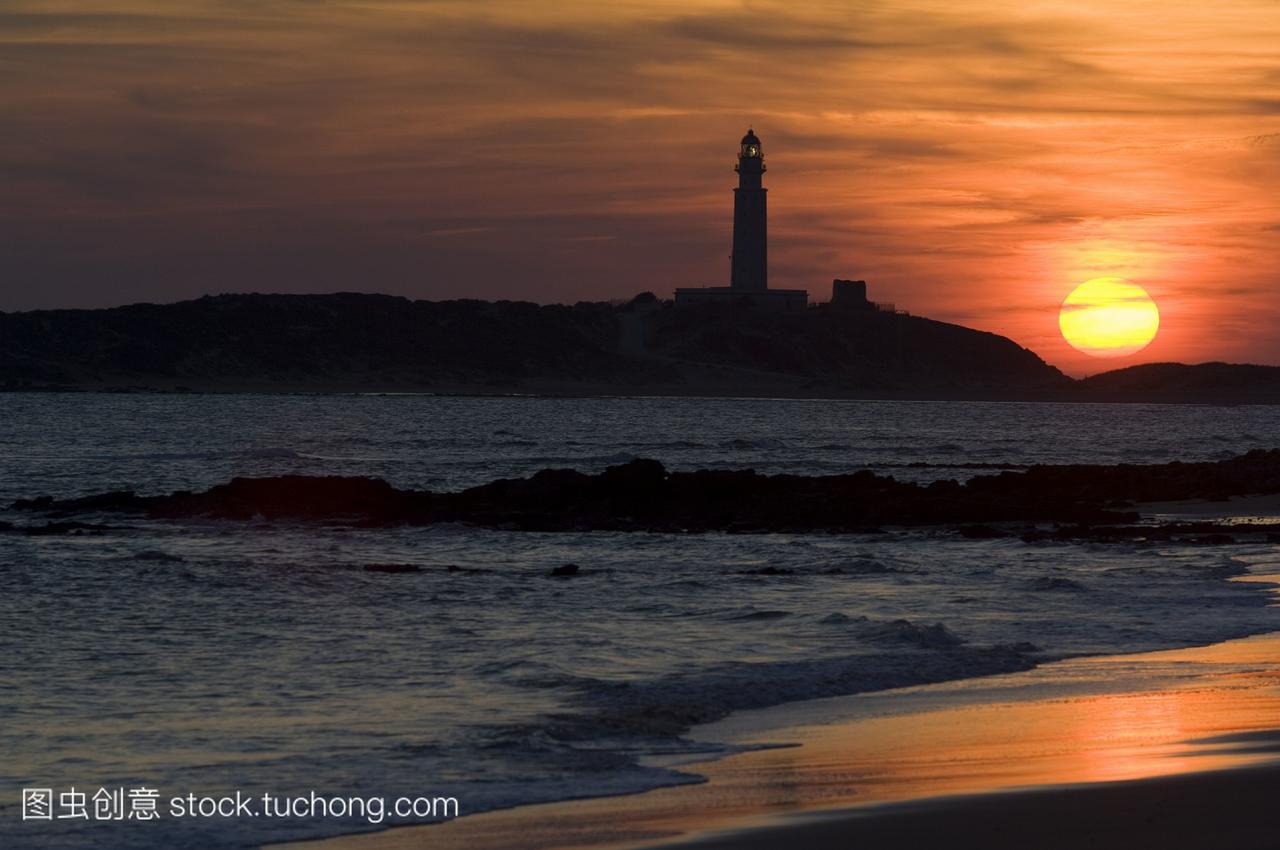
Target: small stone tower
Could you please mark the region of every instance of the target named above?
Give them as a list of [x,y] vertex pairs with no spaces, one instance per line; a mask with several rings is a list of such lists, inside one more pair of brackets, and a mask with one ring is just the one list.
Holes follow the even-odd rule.
[[762,147],[759,139],[750,128],[741,141],[736,170],[739,176],[739,185],[735,190],[732,258],[730,287],[736,291],[759,292],[767,290],[767,269],[766,190],[762,185],[762,178],[765,168]]

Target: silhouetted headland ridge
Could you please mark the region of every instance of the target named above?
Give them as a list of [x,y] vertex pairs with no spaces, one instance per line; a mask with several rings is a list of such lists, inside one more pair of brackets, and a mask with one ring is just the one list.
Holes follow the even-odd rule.
[[1280,403],[1280,368],[1224,364],[1150,364],[1073,380],[1030,351],[999,335],[893,311],[843,309],[835,303],[791,311],[768,311],[734,303],[675,306],[646,293],[628,303],[582,302],[571,305],[539,305],[527,302],[463,300],[431,302],[384,295],[340,293],[325,295],[223,294],[165,305],[141,304],[99,310],[50,310],[0,314],[0,389],[113,390],[117,391],[414,392],[468,394],[753,396],[839,398]]
[[912,316],[818,308],[776,314],[735,305],[696,305],[677,309],[650,296],[620,305],[598,302],[561,305],[466,300],[433,302],[378,295],[344,293],[329,295],[224,295],[165,305],[140,304],[103,310],[58,310],[0,314],[0,385],[9,389],[48,388],[232,391],[405,391],[464,393],[934,397],[997,397],[1051,393],[1072,385],[1070,380],[1029,351],[1000,336]]

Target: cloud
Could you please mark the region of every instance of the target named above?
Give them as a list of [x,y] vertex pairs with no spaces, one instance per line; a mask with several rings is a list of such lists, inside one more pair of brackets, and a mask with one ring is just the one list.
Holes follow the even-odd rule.
[[809,54],[831,52],[842,53],[853,50],[886,50],[903,45],[858,38],[847,24],[857,18],[854,9],[844,16],[844,27],[838,21],[797,18],[794,5],[790,14],[783,7],[762,7],[755,9],[738,9],[699,14],[686,14],[660,21],[649,28],[656,37],[669,36],[761,55],[775,56],[780,51]]
[[1280,347],[1261,319],[1278,309],[1273,186],[1280,173],[1272,4],[1251,0],[1214,5],[1169,0],[1155,28],[1140,0],[1045,9],[1007,0],[857,4],[820,0],[530,4],[505,0],[423,2],[142,0],[14,2],[0,10],[0,228],[0,277],[21,283],[0,292],[0,309],[187,297],[213,290],[381,289],[424,298],[463,294],[567,301],[722,280],[729,242],[733,147],[749,122],[762,135],[769,164],[772,282],[824,292],[831,277],[868,278],[874,296],[925,315],[959,319],[1008,335],[1071,369],[1081,360],[1056,337],[1056,304],[1084,275],[1120,273],[1148,285],[1170,319],[1148,353],[1172,359],[1212,349],[1217,326],[1248,329],[1219,347],[1280,362]]

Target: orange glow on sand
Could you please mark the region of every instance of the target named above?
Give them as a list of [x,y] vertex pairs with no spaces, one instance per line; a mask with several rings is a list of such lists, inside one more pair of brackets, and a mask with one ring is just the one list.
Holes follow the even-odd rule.
[[[588,850],[651,847],[654,837],[701,833],[734,825],[767,825],[775,815],[893,801],[1077,783],[1126,781],[1264,763],[1276,755],[1256,738],[1275,729],[1280,713],[1279,640],[1269,635],[1198,648],[1062,661],[1034,671],[842,699],[847,707],[865,703],[864,710],[833,724],[821,701],[810,704],[817,712],[813,725],[795,725],[795,706],[763,711],[786,719],[781,729],[766,725],[733,741],[740,744],[799,744],[747,751],[692,767],[709,782],[666,788],[631,797],[581,800],[488,813],[443,823],[290,845],[290,850],[411,850],[428,841],[433,848],[573,847]],[[1061,684],[1128,681],[1132,687],[1064,695]],[[713,740],[751,719],[741,715],[698,731]],[[898,700],[920,699],[918,711],[886,711],[885,698],[892,692]],[[991,700],[994,694],[1022,695],[1038,682],[1046,687],[1037,699]]]
[[1121,357],[1133,354],[1143,349],[1155,338],[1160,326],[1160,315],[1156,303],[1143,288],[1117,277],[1105,277],[1090,280],[1076,287],[1062,303],[1059,315],[1059,326],[1064,339],[1077,350],[1095,357]]

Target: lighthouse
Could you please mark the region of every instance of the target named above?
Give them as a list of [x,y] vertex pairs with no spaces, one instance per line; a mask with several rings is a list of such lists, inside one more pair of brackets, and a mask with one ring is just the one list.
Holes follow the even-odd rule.
[[738,175],[738,187],[734,189],[734,214],[730,287],[745,292],[759,292],[767,290],[767,191],[761,183],[766,168],[760,140],[750,128],[741,141],[735,170]]
[[765,168],[762,142],[750,128],[739,144],[735,169],[739,182],[734,191],[732,246],[729,286],[679,287],[674,292],[676,305],[716,304],[751,307],[777,311],[802,310],[807,306],[808,292],[801,289],[770,289],[768,285],[766,188],[762,185]]

